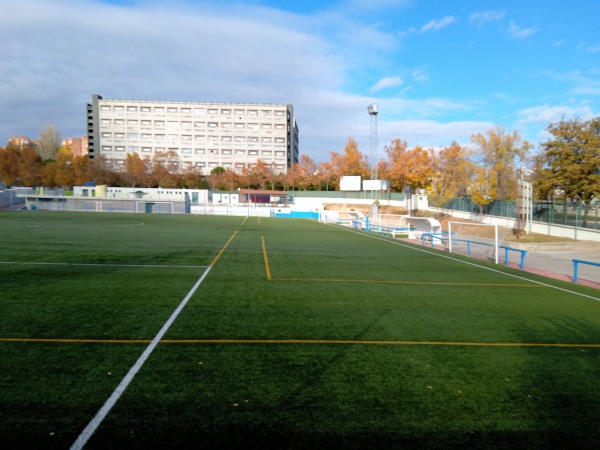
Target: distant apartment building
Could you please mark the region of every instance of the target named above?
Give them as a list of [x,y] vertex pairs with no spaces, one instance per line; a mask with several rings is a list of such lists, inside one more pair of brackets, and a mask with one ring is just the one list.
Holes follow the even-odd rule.
[[119,166],[124,166],[127,154],[137,153],[142,158],[173,152],[177,157],[174,167],[180,171],[195,167],[208,175],[216,166],[239,172],[246,167],[252,167],[259,160],[265,162],[277,173],[285,173],[299,159],[298,129],[293,112],[293,106],[289,104],[215,103],[199,102],[173,102],[138,100],[109,100],[95,94],[87,108],[88,132],[88,154],[91,159],[101,156]]
[[33,146],[39,145],[39,141],[33,141],[27,137],[25,136],[17,136],[15,133],[12,138],[9,138],[8,142],[13,145],[17,147],[21,147],[30,145]]
[[69,146],[74,157],[78,157],[82,156],[87,155],[88,151],[88,138],[89,137],[85,136],[80,138],[68,138],[62,140],[62,146]]

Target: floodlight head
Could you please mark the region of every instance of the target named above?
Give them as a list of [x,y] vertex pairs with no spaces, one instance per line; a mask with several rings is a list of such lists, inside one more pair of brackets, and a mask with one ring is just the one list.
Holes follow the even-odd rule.
[[369,115],[377,115],[378,113],[378,108],[377,104],[372,104],[368,106],[368,111]]

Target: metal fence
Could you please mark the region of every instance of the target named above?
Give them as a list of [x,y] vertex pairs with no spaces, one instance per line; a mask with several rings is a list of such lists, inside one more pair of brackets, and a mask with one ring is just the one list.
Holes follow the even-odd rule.
[[[580,228],[587,228],[596,230],[600,230],[600,206],[596,205],[588,206],[576,203],[558,202],[538,202],[533,204],[532,218],[534,221],[556,225],[565,225]],[[456,198],[442,205],[442,208],[456,210],[476,214],[480,214],[511,218],[517,218],[517,206],[515,201],[507,201],[497,200],[487,205],[481,207],[469,198]]]

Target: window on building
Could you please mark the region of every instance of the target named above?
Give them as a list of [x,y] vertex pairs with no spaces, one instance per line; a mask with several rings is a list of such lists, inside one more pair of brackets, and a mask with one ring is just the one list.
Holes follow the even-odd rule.
[[248,115],[251,116],[258,116],[258,110],[248,110]]
[[152,135],[148,133],[142,133],[141,135],[141,139],[146,140],[150,140],[152,139]]
[[206,152],[206,150],[204,149],[195,149],[195,154],[199,154],[204,155]]
[[101,124],[104,125],[110,125],[112,122],[112,120],[110,119],[101,119]]
[[142,106],[141,108],[141,112],[151,112],[151,108],[147,106]]
[[111,147],[113,146],[102,146],[102,152],[111,152],[113,148]]
[[139,139],[139,133],[128,133],[127,138],[130,139]]
[[218,127],[218,123],[216,122],[208,122],[208,127],[210,128],[214,128]]
[[190,135],[182,135],[181,138],[183,141],[190,141],[192,140],[192,136]]
[[143,153],[148,153],[152,152],[152,148],[150,147],[142,147],[142,149],[141,149]]
[[116,146],[114,151],[123,152],[125,151],[125,147],[123,146]]
[[155,127],[159,127],[161,128],[165,126],[165,121],[163,120],[156,120],[154,121],[154,125]]
[[194,111],[193,109],[194,114],[205,114],[205,108],[194,108]]
[[124,109],[124,107],[122,106],[114,106],[114,110],[117,111],[123,111]]
[[206,124],[204,123],[206,122],[194,122],[194,127],[197,128],[204,128]]
[[125,123],[123,119],[115,119],[114,121],[115,125],[123,125]]
[[191,108],[187,107],[182,107],[180,110],[181,113],[184,114],[190,114],[191,112]]
[[128,112],[136,112],[138,111],[138,107],[136,106],[128,106],[127,109]]
[[163,107],[154,107],[154,112],[157,113],[163,113],[165,112],[165,108]]
[[112,138],[112,133],[108,132],[102,132],[101,135],[102,138]]
[[154,137],[157,140],[164,140],[165,138],[165,134],[155,134]]
[[100,108],[101,111],[110,111],[111,109],[112,108],[108,105],[102,105]]
[[125,133],[119,132],[118,132],[114,134],[115,138],[120,139],[124,139],[125,137]]
[[128,125],[131,126],[137,126],[138,124],[138,120],[134,119],[129,119],[127,122]]
[[178,113],[178,108],[176,107],[168,107],[167,109],[167,113]]
[[181,151],[182,154],[192,154],[192,149],[190,148],[182,148]]
[[172,140],[171,141],[175,140],[179,140],[179,134],[168,134],[168,140]]
[[144,126],[151,126],[153,121],[145,119],[147,120],[141,120],[141,125]]
[[221,109],[221,114],[224,115],[230,115],[231,113],[231,109]]

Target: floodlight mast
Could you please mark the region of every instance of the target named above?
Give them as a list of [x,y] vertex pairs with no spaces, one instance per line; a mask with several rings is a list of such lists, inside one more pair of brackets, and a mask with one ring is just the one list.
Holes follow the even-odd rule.
[[378,104],[372,104],[367,107],[369,115],[371,116],[371,180],[378,180],[378,169],[377,146],[377,128]]

